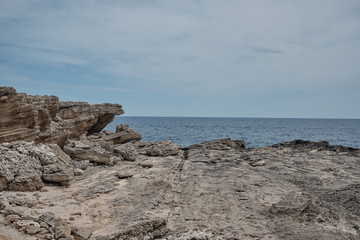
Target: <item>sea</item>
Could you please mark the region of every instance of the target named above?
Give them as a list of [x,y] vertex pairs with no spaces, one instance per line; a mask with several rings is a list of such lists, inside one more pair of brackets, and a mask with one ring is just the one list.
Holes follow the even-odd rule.
[[184,147],[208,141],[225,138],[238,139],[244,140],[247,148],[254,148],[271,145],[283,142],[299,139],[315,141],[327,141],[332,145],[341,145],[356,148],[360,148],[360,119],[303,119],[281,118],[228,118],[206,117],[141,117],[117,116],[105,129],[115,131],[117,125],[125,123],[135,130],[141,133],[143,138],[142,141],[156,141],[169,140],[178,144]]

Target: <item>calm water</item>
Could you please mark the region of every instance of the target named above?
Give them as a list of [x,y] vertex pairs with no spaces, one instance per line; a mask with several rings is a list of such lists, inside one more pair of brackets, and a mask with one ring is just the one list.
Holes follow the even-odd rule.
[[317,141],[327,141],[334,145],[341,145],[360,148],[360,119],[291,119],[259,118],[208,118],[186,117],[129,117],[121,116],[117,118],[106,128],[114,132],[117,124],[126,123],[135,130],[141,133],[143,137],[142,141],[159,141],[167,139],[184,146],[188,146],[194,144],[212,140],[224,138],[241,139],[245,141],[247,147],[259,147],[297,139]]

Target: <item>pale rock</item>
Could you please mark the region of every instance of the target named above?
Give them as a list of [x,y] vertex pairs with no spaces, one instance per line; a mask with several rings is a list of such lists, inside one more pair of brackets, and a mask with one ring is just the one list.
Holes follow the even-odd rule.
[[73,160],[88,160],[95,163],[100,164],[112,165],[119,160],[115,158],[110,154],[105,151],[103,151],[96,149],[90,149],[76,148],[75,145],[67,145],[69,146],[64,146],[64,151],[69,155],[70,155]]
[[36,222],[32,222],[30,223],[26,226],[26,230],[27,234],[31,235],[35,235],[37,233],[41,231],[40,225]]
[[74,175],[73,169],[69,168],[67,168],[57,165],[53,164],[51,165],[47,165],[43,167],[43,176],[44,180],[48,182],[59,183],[62,185],[68,185],[69,181],[70,181],[73,179]]
[[131,178],[133,175],[134,174],[128,171],[121,171],[116,173],[115,172],[115,176],[119,178],[120,179],[124,179]]
[[90,161],[88,160],[70,160],[71,165],[75,167],[73,168],[79,168],[77,169],[85,170],[89,167],[90,163]]
[[146,168],[152,168],[153,166],[153,165],[152,161],[142,161],[144,162],[140,162],[139,165],[140,166]]
[[21,218],[19,215],[13,214],[8,215],[6,216],[6,220],[10,222],[13,222]]
[[266,163],[265,160],[256,160],[258,161],[253,161],[248,164],[252,166],[254,167],[261,166],[265,166]]
[[119,145],[114,147],[114,153],[117,153],[121,155],[124,159],[125,160],[131,161],[135,161],[137,154],[137,152],[133,144],[131,143],[124,143],[126,144]]
[[84,171],[83,170],[79,168],[75,168],[74,170],[74,174],[75,176],[79,176],[84,174]]
[[132,129],[126,124],[120,124],[122,125],[118,125],[117,128],[116,133],[111,134],[106,136],[104,139],[104,140],[116,145],[117,144],[121,144],[126,143],[132,141],[138,141],[142,139],[142,138],[141,134]]
[[92,231],[90,229],[82,227],[83,228],[77,228],[72,230],[72,233],[75,239],[76,240],[85,240],[89,239],[92,234]]
[[71,238],[71,226],[67,223],[61,220],[57,222],[56,221],[55,228],[55,239],[67,238]]

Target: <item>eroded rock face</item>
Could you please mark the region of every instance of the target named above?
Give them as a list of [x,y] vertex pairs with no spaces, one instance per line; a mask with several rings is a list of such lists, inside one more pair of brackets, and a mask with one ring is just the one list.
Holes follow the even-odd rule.
[[123,110],[121,104],[111,104],[107,103],[103,104],[91,105],[85,102],[62,102],[55,96],[33,96],[22,93],[17,93],[15,89],[11,87],[0,87],[0,121],[0,142],[31,141],[38,143],[55,143],[62,147],[68,139],[78,139],[85,135],[100,132],[106,125],[112,121],[115,115],[123,114]]

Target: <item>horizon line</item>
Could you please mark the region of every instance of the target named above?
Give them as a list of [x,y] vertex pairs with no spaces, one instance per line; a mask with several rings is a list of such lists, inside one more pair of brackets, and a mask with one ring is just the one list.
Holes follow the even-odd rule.
[[118,115],[115,117],[144,117],[163,118],[234,118],[253,119],[315,119],[313,120],[317,119],[322,120],[320,119],[329,120],[360,120],[360,118],[353,118],[325,117],[249,117],[225,116],[162,116],[154,115],[150,116],[140,115],[134,115],[130,116],[126,115]]

